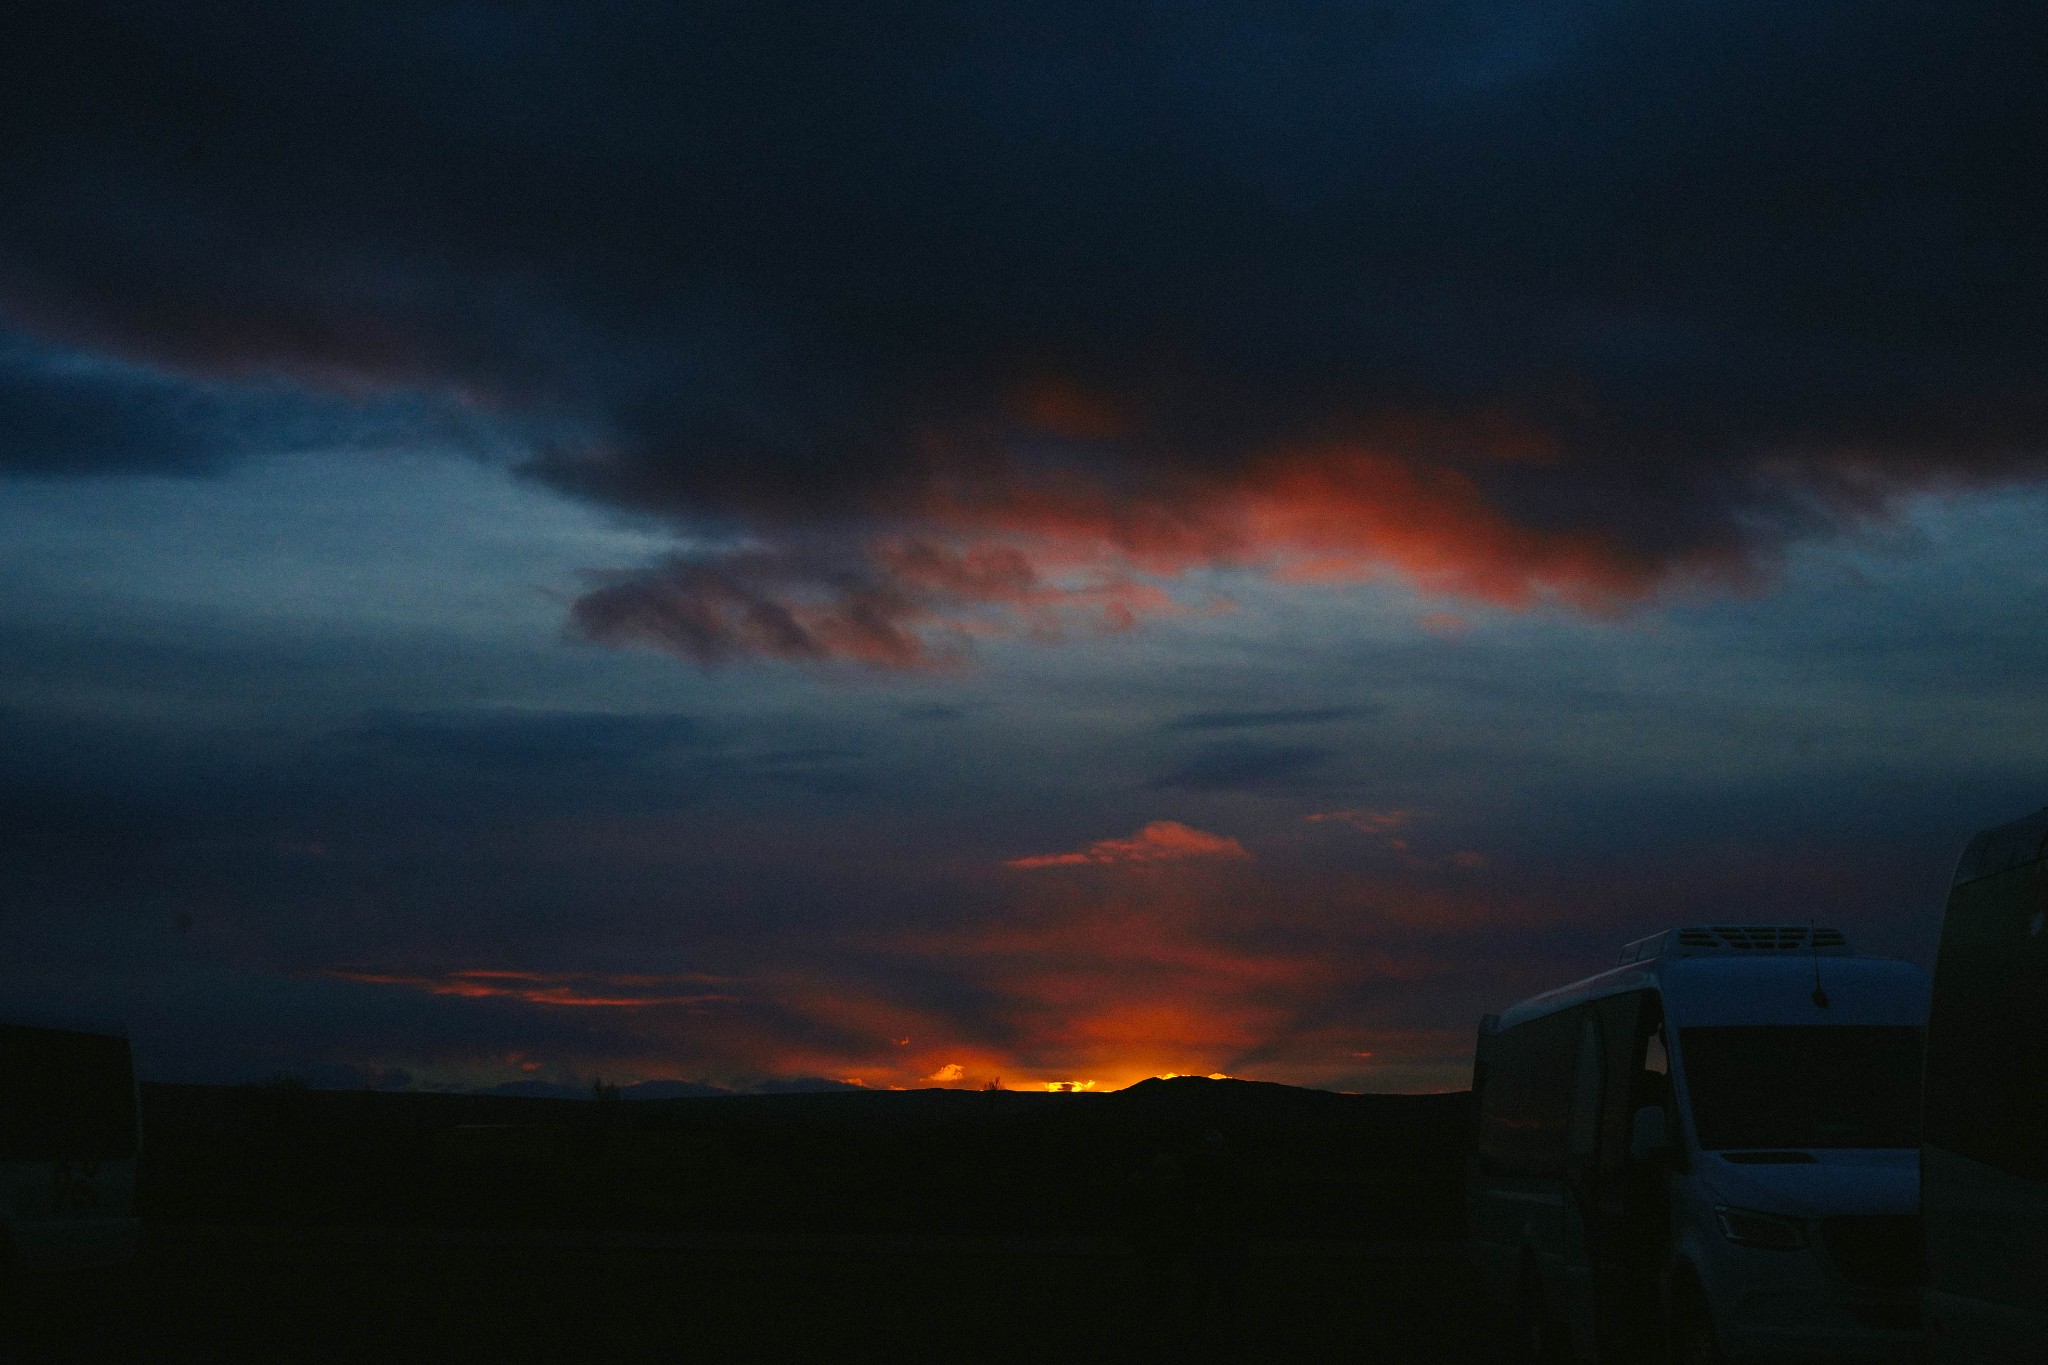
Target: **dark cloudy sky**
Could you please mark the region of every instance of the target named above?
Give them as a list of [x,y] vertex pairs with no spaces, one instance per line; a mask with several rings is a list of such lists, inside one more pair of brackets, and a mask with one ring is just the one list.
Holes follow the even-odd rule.
[[229,1081],[290,1069],[330,1084],[640,1081],[1030,1084],[1211,1071],[1361,1090],[1460,1085],[1477,1014],[1605,963],[1622,940],[1700,918],[1831,920],[1873,950],[1925,959],[1947,870],[1969,830],[2048,800],[2048,360],[2042,11],[2003,3],[1382,3],[23,3],[0,16],[0,994],[20,1008],[128,1020],[151,1075]]

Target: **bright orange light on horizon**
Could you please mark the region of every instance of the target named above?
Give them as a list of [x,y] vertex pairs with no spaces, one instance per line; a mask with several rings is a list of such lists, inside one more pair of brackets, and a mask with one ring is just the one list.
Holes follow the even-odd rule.
[[[1457,859],[1419,839],[1420,851],[1328,873],[1318,859],[1356,839],[1375,844],[1426,829],[1426,813],[1393,804],[1293,811],[1294,830],[1254,841],[1168,821],[1137,821],[1021,849],[1028,857],[981,868],[1000,899],[975,918],[857,936],[862,951],[940,971],[975,987],[973,1016],[906,994],[900,983],[803,961],[760,972],[566,971],[508,965],[355,964],[322,973],[364,988],[411,992],[483,1005],[634,1020],[649,1049],[644,1056],[550,1054],[550,1065],[568,1076],[694,1081],[747,1091],[769,1078],[837,1080],[870,1089],[938,1087],[1056,1093],[1111,1093],[1153,1078],[1234,1078],[1220,1064],[1254,1059],[1259,1079],[1332,1088],[1409,1089],[1446,1083],[1469,1040],[1427,1029],[1413,1038],[1354,1013],[1305,1014],[1302,1006],[1373,981],[1393,991],[1425,991],[1437,971],[1434,938],[1527,912],[1476,877],[1438,883],[1415,869],[1456,877],[1481,856]],[[809,1021],[819,1032],[800,1038],[773,1027],[782,1017]]]
[[1078,1080],[1047,1080],[1026,1082],[1026,1087],[1041,1087],[1049,1093],[1079,1093],[1093,1091],[1112,1093],[1153,1079],[1200,1078],[1215,1080],[1236,1079],[1223,1072],[1199,1073],[1178,1073],[1170,1072],[1140,1074],[1119,1084],[1115,1083],[1105,1084],[1096,1079]]

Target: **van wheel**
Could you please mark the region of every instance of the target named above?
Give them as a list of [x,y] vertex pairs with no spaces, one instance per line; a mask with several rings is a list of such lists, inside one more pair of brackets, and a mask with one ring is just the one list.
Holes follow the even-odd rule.
[[1524,1273],[1516,1302],[1515,1328],[1516,1338],[1516,1359],[1519,1365],[1569,1365],[1571,1354],[1565,1328],[1549,1311],[1543,1295],[1540,1279],[1532,1267]]
[[1673,1365],[1725,1365],[1705,1296],[1696,1283],[1688,1277],[1674,1286],[1669,1322],[1669,1358]]

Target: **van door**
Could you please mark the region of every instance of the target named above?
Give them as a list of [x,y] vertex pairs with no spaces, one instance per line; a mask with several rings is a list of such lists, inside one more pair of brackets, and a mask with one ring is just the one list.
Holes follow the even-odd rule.
[[1600,1270],[1605,1230],[1601,1213],[1599,1163],[1601,1103],[1607,1088],[1602,1021],[1597,1007],[1581,1008],[1565,1148],[1565,1236],[1566,1280],[1571,1289],[1570,1320],[1575,1351],[1582,1357],[1597,1357],[1603,1317]]
[[1645,1023],[1657,1013],[1652,993],[1637,992],[1594,1001],[1583,1013],[1567,1143],[1567,1189],[1579,1235],[1572,1239],[1577,1258],[1570,1277],[1581,1295],[1573,1326],[1581,1353],[1595,1360],[1632,1361],[1643,1357],[1645,1343],[1653,1340],[1653,1316],[1645,1312],[1644,1280],[1643,1195],[1629,1156],[1633,1110],[1644,1100]]

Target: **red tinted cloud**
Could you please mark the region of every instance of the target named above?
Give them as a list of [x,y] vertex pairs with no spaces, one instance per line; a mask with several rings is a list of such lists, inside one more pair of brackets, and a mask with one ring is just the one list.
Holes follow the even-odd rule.
[[608,974],[554,973],[477,969],[446,971],[378,971],[338,968],[324,974],[343,980],[421,990],[432,994],[474,999],[510,999],[543,1006],[637,1008],[695,1005],[733,1000],[733,996],[687,989],[716,979],[694,974]]
[[1225,858],[1243,859],[1251,857],[1238,840],[1201,831],[1177,821],[1152,821],[1130,838],[1101,840],[1073,852],[1022,857],[1006,861],[1005,866],[1020,869],[1097,865],[1146,865],[1202,859]]
[[[1218,568],[1300,583],[1350,582],[1391,574],[1430,594],[1515,609],[1552,601],[1602,613],[1651,597],[1665,584],[1690,576],[1739,577],[1741,557],[1724,548],[1658,556],[1630,543],[1619,531],[1526,525],[1494,502],[1474,468],[1535,461],[1544,455],[1534,440],[1477,426],[1461,452],[1409,445],[1332,444],[1275,451],[1230,471],[1130,474],[935,458],[928,478],[891,508],[850,517],[837,531],[783,536],[767,528],[760,543],[731,553],[678,556],[648,570],[607,574],[573,609],[572,629],[593,641],[654,646],[707,666],[743,660],[839,661],[885,669],[927,668],[958,662],[978,637],[1121,632],[1152,616],[1216,606],[1213,599],[1188,600],[1191,574]],[[861,530],[878,519],[899,522],[909,531]]]
[[1678,565],[1626,544],[1620,527],[1548,527],[1526,524],[1487,490],[1486,471],[1550,459],[1540,438],[1491,420],[1460,423],[1382,425],[1356,440],[1268,448],[1212,470],[1162,463],[1124,471],[1102,456],[1092,470],[979,461],[957,476],[941,465],[916,512],[941,527],[1034,545],[1049,568],[1115,561],[1145,573],[1170,577],[1203,567],[1242,567],[1290,578],[1361,578],[1392,569],[1427,590],[1518,606],[1546,596],[1594,606],[1641,597]]
[[1141,581],[1125,566],[1109,562],[1055,578],[1020,545],[989,540],[958,542],[922,537],[884,537],[834,549],[753,549],[725,556],[676,557],[648,571],[609,574],[572,608],[572,628],[585,638],[608,644],[650,644],[708,667],[749,658],[809,662],[840,661],[886,669],[934,668],[957,662],[976,636],[1025,634],[1051,639],[1076,628],[1104,634],[1127,630],[1141,617],[1175,611],[1174,601],[1159,585]]

